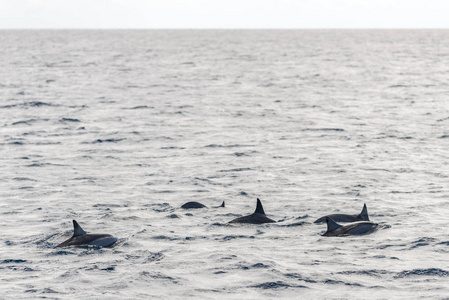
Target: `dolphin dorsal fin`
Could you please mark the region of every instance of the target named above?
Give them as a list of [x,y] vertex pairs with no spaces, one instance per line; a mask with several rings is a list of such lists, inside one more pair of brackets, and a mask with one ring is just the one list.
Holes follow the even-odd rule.
[[327,232],[330,232],[335,230],[343,226],[338,224],[337,224],[333,219],[327,216],[326,218],[327,226],[328,226],[327,228]]
[[73,220],[74,230],[74,232],[73,237],[85,235],[86,233],[81,227],[75,220]]
[[218,207],[225,207],[225,201],[223,201],[221,205]]
[[265,213],[261,202],[259,198],[257,198],[257,204],[256,209],[254,213],[261,214],[265,215]]
[[358,217],[364,221],[369,221],[368,213],[366,204],[365,203],[361,212],[358,216]]

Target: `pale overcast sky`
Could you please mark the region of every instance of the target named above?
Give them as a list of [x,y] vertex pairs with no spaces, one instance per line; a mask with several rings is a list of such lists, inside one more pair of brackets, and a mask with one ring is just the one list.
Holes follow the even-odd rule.
[[75,0],[0,0],[0,28],[150,28],[449,28],[449,0],[220,0]]

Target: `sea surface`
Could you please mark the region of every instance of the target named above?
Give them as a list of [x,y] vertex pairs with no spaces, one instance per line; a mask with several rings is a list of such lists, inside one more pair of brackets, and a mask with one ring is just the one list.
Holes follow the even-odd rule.
[[[441,299],[449,297],[449,30],[54,30],[0,30],[0,299],[353,299]],[[365,202],[372,221],[381,225],[373,235],[347,237],[322,237],[327,225],[312,224],[315,219],[331,213],[359,214]],[[120,239],[113,248],[52,248],[71,236],[73,218],[89,233],[110,233]],[[278,223],[261,225],[226,225],[234,218],[252,213],[259,197],[268,216]],[[179,207],[187,201],[199,201],[209,208],[185,211]],[[225,200],[226,208],[213,208]]]

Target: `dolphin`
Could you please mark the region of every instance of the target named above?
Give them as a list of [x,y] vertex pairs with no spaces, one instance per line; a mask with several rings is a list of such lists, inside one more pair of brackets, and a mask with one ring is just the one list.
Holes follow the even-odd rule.
[[214,208],[224,208],[225,206],[225,202],[224,200],[220,206],[214,206]]
[[273,223],[277,222],[267,217],[265,213],[261,202],[259,198],[257,198],[257,204],[256,209],[254,213],[250,215],[237,218],[229,222],[230,223],[240,223],[257,224],[269,223]]
[[313,222],[316,223],[322,223],[326,222],[326,217],[330,217],[331,218],[336,222],[351,222],[366,221],[370,221],[368,215],[366,204],[364,204],[363,208],[360,214],[358,215],[338,214],[334,214],[325,216],[320,218]]
[[371,233],[376,230],[379,224],[366,221],[362,221],[351,223],[347,225],[342,225],[338,224],[330,217],[326,217],[327,227],[327,231],[322,236],[335,236],[358,235],[362,235]]
[[[207,208],[206,206],[198,202],[192,201],[193,202],[188,202],[182,205],[181,208],[186,209],[192,209],[203,208]],[[225,207],[225,203],[224,200],[220,206],[216,206],[213,208]]]
[[58,245],[53,248],[65,247],[70,246],[91,246],[106,247],[110,246],[115,243],[119,239],[108,234],[87,234],[75,220],[73,220],[74,229],[74,233],[72,237]]

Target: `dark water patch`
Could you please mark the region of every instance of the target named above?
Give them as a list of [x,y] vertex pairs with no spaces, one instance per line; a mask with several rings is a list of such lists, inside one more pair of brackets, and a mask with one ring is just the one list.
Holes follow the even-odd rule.
[[447,118],[438,119],[437,122],[442,122],[448,120],[449,120],[449,117],[445,117]]
[[253,147],[256,145],[248,145],[240,144],[224,145],[214,144],[210,144],[202,147],[207,148],[230,148],[247,147]]
[[443,135],[438,138],[444,139],[445,138],[449,138],[449,135]]
[[397,84],[395,85],[390,85],[389,88],[402,88],[409,87],[411,86],[401,84]]
[[277,281],[275,282],[267,282],[255,285],[252,285],[248,287],[251,288],[270,289],[276,289],[297,288],[308,288],[308,287],[300,285],[292,285],[285,283],[281,281]]
[[63,117],[65,118],[60,119],[60,122],[64,123],[69,122],[76,122],[74,123],[79,122],[81,121],[79,119],[71,118],[67,118]]
[[257,263],[253,265],[249,268],[268,268],[271,267],[262,263]]
[[439,245],[444,245],[449,246],[449,241],[444,241],[446,242],[441,242],[437,244]]
[[170,281],[176,284],[178,283],[178,280],[170,276],[165,275],[160,273],[151,273],[147,271],[143,271],[139,273],[139,276],[145,277],[149,277],[153,279],[157,279],[166,280]]
[[109,208],[113,207],[115,208],[124,207],[128,207],[128,205],[126,204],[121,205],[117,204],[105,204],[99,203],[92,206],[93,207],[105,207]]
[[331,131],[342,132],[346,130],[339,128],[338,128],[307,128],[300,130],[303,131]]
[[13,179],[13,180],[20,181],[28,181],[37,182],[37,180],[29,178],[23,177],[16,177],[14,178]]
[[54,251],[46,255],[49,256],[57,256],[74,255],[75,253],[76,252],[65,250],[57,250],[59,251]]
[[154,253],[147,250],[139,250],[129,254],[127,254],[124,256],[127,261],[139,261],[142,263],[149,263],[159,261],[161,261],[164,257],[163,253],[159,252],[154,252]]
[[175,193],[178,191],[172,190],[161,190],[157,191],[153,191],[154,193],[159,194],[168,194]]
[[23,190],[27,190],[34,189],[34,187],[30,186],[23,186],[18,189]]
[[223,185],[220,183],[216,183],[209,179],[205,178],[203,178],[195,177],[194,180],[197,180],[205,182],[212,185]]
[[418,193],[420,192],[414,191],[404,191],[392,190],[394,191],[390,191],[389,193],[396,194],[413,194]]
[[163,235],[158,235],[160,236],[153,236],[152,239],[159,240],[170,240],[168,241],[182,240],[178,237],[171,237]]
[[[4,268],[5,269],[8,270],[13,271],[28,272],[32,272],[36,271],[35,269],[25,266],[8,265],[8,266]],[[3,268],[0,268],[1,269],[3,269]]]
[[144,206],[146,207],[150,207],[153,211],[158,212],[169,212],[174,210],[174,208],[168,203],[157,203],[155,204],[149,204]]
[[393,273],[385,270],[355,270],[353,271],[345,271],[339,272],[336,274],[351,275],[359,275],[375,277],[379,278],[383,276],[381,275],[387,275]]
[[[115,138],[111,138],[109,139],[98,139],[92,142],[90,142],[91,144],[102,143],[117,143],[121,141],[126,140],[126,138],[119,138],[113,139]],[[83,142],[83,144],[85,144],[88,142]]]
[[418,240],[411,243],[411,245],[410,249],[414,249],[420,247],[427,246],[437,241],[437,239],[429,237],[423,237]]
[[212,223],[211,226],[221,227],[224,226],[228,226],[228,224],[226,223],[222,224],[224,223],[220,223],[216,222],[214,223]]
[[167,218],[174,219],[179,219],[180,217],[176,214],[171,214],[167,216]]
[[67,165],[60,164],[44,163],[35,163],[31,164],[25,166],[27,167],[37,167],[54,166],[58,166],[58,167],[62,166],[66,166]]
[[247,156],[249,155],[243,152],[236,152],[234,153],[233,154],[233,155],[239,157],[243,156]]
[[58,106],[60,105],[56,105],[51,103],[42,102],[38,101],[30,101],[32,102],[28,102],[23,104],[25,106],[32,107],[36,107],[53,106]]
[[0,262],[2,264],[18,263],[26,263],[27,261],[28,260],[16,259],[4,259],[4,260]]
[[416,276],[432,276],[443,277],[447,277],[449,276],[449,272],[445,270],[437,268],[430,268],[428,269],[416,269],[403,271],[399,273],[394,277],[397,278],[404,278]]
[[248,239],[253,239],[256,237],[252,236],[238,235],[229,235],[222,238],[223,241],[227,241],[235,239],[245,239],[250,238]]
[[221,170],[218,172],[234,172],[249,171],[253,169],[249,168],[236,168],[234,169]]
[[141,109],[152,109],[155,107],[144,105],[139,105],[141,106],[137,106],[129,108],[123,108],[126,109],[136,110]]
[[309,283],[318,283],[316,282],[318,281],[303,277],[301,274],[295,273],[287,273],[283,275],[289,278],[292,278]]
[[162,147],[159,149],[166,150],[183,150],[186,148],[182,147],[178,147],[172,146],[174,147]]
[[363,287],[363,285],[356,283],[351,283],[338,280],[337,280],[328,279],[323,281],[324,284],[338,285],[355,286],[359,287]]
[[14,122],[10,125],[16,126],[14,125],[26,125],[31,126],[31,123],[35,122],[37,120],[33,119],[29,119],[31,120],[26,120]]
[[59,145],[62,143],[60,142],[37,142],[33,145]]

